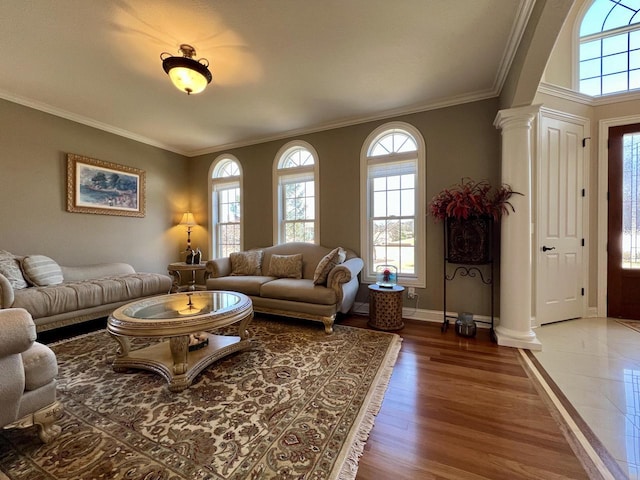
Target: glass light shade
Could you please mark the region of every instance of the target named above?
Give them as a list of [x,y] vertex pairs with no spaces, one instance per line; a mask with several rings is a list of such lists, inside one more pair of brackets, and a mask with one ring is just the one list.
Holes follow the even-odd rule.
[[196,94],[201,92],[206,88],[208,81],[206,77],[193,69],[185,67],[173,67],[168,73],[171,80],[175,87],[184,92],[191,94]]
[[380,265],[376,267],[376,283],[381,287],[391,288],[397,284],[397,268],[392,265]]

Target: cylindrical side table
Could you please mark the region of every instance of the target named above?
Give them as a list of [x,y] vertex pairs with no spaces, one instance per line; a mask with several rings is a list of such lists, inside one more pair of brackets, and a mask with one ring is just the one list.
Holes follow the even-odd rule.
[[389,288],[381,287],[375,283],[369,286],[369,315],[370,319],[368,325],[373,328],[386,331],[403,329],[404,325],[402,319],[403,300],[402,295],[405,287],[397,285]]

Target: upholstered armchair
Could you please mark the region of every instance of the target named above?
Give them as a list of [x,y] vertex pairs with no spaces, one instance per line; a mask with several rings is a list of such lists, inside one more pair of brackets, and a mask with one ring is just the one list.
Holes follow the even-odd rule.
[[38,436],[44,443],[48,443],[60,433],[60,427],[54,424],[62,413],[62,404],[56,400],[56,376],[58,372],[57,360],[53,351],[46,346],[36,342],[36,327],[30,314],[21,308],[0,309],[0,406],[0,428],[24,428],[36,425],[38,429]]

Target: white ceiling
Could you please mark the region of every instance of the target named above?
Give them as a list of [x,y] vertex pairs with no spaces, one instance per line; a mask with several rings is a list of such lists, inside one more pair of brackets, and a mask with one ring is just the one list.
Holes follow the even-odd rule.
[[[300,133],[496,96],[500,92],[534,0],[104,0],[3,0],[0,4],[0,40],[3,67],[0,76],[0,97],[189,156]],[[214,79],[203,94],[188,96],[176,90],[161,67],[160,53],[167,52],[177,56],[180,43],[192,44],[210,63]]]

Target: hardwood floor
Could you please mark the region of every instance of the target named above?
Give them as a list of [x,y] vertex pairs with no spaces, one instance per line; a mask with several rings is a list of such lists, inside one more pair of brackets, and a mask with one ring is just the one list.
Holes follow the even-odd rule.
[[[536,384],[527,374],[516,349],[498,346],[490,341],[488,329],[479,329],[476,338],[466,339],[456,335],[453,327],[443,334],[438,324],[404,319],[405,328],[397,332],[404,339],[385,398],[359,464],[356,480],[410,480],[445,479],[449,480],[588,479],[603,479],[588,460],[589,475],[563,435],[563,426],[555,420],[547,398],[537,389]],[[82,325],[39,334],[39,340],[47,343],[104,327],[106,318]],[[339,324],[367,328],[368,317],[350,316],[340,320]]]
[[[406,320],[404,329],[398,332],[403,337],[403,344],[383,403],[359,464],[357,480],[470,479],[586,479],[590,477],[563,435],[561,428],[550,412],[546,398],[541,395],[521,364],[518,350],[491,344],[488,329],[479,329],[477,338],[467,339],[457,336],[451,327],[444,335],[437,324]],[[342,320],[340,324],[366,328],[367,317],[351,316]],[[590,478],[603,478],[597,472]]]

